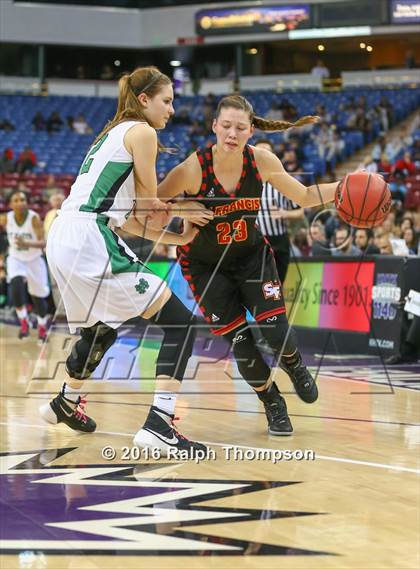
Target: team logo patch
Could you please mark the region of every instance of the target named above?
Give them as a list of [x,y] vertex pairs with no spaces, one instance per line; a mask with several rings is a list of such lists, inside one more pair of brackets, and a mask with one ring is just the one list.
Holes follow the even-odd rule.
[[265,299],[269,299],[280,300],[281,296],[281,291],[280,284],[276,281],[270,281],[263,283],[262,288]]
[[140,278],[138,283],[135,287],[135,289],[139,294],[143,294],[146,292],[150,285],[149,284],[144,278]]

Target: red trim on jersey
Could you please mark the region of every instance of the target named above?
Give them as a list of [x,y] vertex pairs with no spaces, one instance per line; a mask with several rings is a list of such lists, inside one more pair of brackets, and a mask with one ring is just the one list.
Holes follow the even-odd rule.
[[233,330],[240,325],[246,322],[246,320],[245,315],[242,315],[230,323],[219,328],[215,329],[211,328],[211,332],[216,335],[223,335]]
[[258,321],[263,320],[270,317],[278,314],[282,314],[286,312],[286,308],[284,307],[281,307],[267,311],[255,316],[255,320]]
[[248,145],[248,149],[251,157],[251,164],[256,176],[257,180],[261,181],[262,183],[262,179],[257,166],[255,158],[253,149],[249,146]]

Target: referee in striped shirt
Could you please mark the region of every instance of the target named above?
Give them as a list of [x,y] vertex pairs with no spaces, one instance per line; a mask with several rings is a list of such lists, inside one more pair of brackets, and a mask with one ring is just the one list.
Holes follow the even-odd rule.
[[[290,258],[290,242],[288,232],[288,219],[304,219],[304,209],[293,202],[274,189],[270,183],[266,182],[263,185],[260,208],[257,220],[258,225],[262,233],[269,242],[273,250],[280,281],[282,284],[285,280]],[[266,139],[260,139],[255,144],[256,147],[261,147],[274,153],[274,149],[270,140]]]

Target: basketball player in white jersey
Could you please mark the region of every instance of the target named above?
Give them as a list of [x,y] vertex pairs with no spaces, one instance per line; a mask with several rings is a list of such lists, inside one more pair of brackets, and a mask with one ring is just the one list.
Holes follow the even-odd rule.
[[164,335],[157,361],[155,397],[144,426],[135,437],[135,444],[142,447],[159,447],[163,453],[170,447],[194,452],[205,449],[204,445],[190,441],[176,431],[173,424],[176,397],[191,353],[194,339],[194,317],[171,292],[164,281],[149,270],[136,256],[113,229],[119,227],[130,233],[165,243],[181,245],[191,241],[198,229],[188,230],[183,235],[148,228],[147,218],[155,212],[168,219],[168,206],[157,199],[157,181],[155,168],[158,146],[156,130],[163,129],[173,113],[173,91],[170,79],[154,67],[139,68],[120,79],[117,114],[99,135],[87,155],[71,190],[49,232],[47,244],[47,260],[62,295],[71,334],[81,327],[81,337],[74,345],[66,363],[67,379],[58,395],[40,409],[42,417],[50,423],[63,422],[73,429],[86,432],[95,431],[96,423],[84,413],[85,400],[80,394],[84,379],[88,378],[99,364],[105,353],[116,339],[118,327],[131,318],[141,316],[161,328]]
[[45,245],[42,223],[37,213],[28,208],[28,201],[24,192],[17,190],[11,193],[8,201],[11,211],[0,217],[0,224],[6,227],[9,246],[6,264],[7,275],[12,303],[16,310],[20,323],[19,338],[29,337],[29,330],[27,306],[27,289],[32,298],[33,305],[38,321],[38,337],[40,342],[45,342],[47,337],[46,321],[48,308],[47,298],[50,292],[47,267],[43,254],[43,249]]

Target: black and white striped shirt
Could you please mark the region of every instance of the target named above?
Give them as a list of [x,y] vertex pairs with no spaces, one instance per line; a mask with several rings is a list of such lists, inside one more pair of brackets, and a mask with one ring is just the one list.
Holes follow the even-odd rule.
[[257,223],[263,235],[272,236],[277,236],[287,234],[287,219],[273,219],[271,216],[271,210],[274,208],[280,208],[286,210],[300,209],[300,207],[273,188],[269,182],[264,182],[260,205],[260,208],[257,219]]

